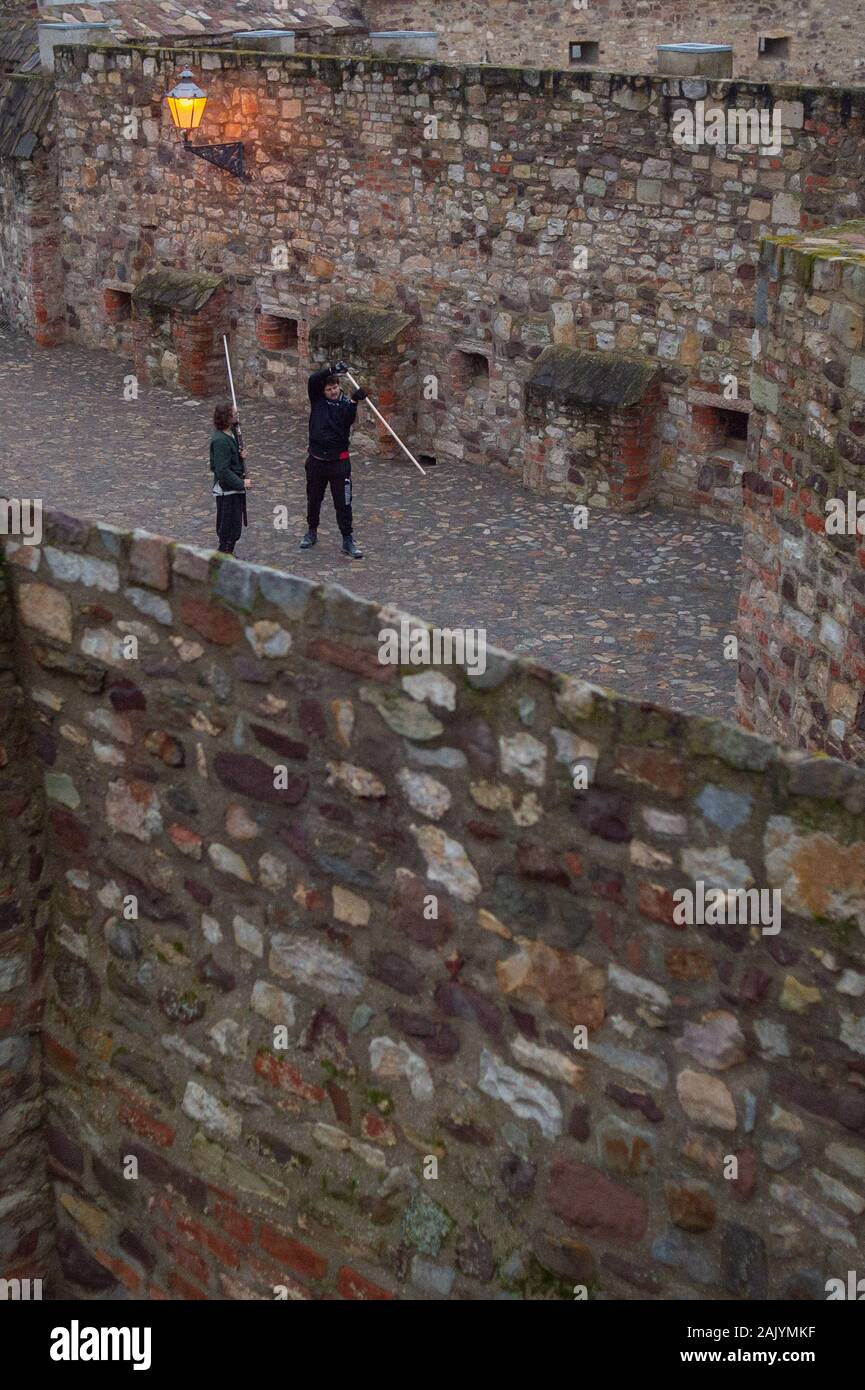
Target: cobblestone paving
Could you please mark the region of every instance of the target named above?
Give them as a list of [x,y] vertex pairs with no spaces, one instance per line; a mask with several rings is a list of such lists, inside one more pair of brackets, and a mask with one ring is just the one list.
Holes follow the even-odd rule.
[[[570,505],[533,495],[500,474],[457,463],[441,464],[421,477],[406,460],[398,465],[372,457],[362,447],[353,452],[356,536],[366,556],[362,562],[342,557],[329,494],[325,499],[318,547],[302,554],[296,547],[305,527],[305,416],[267,402],[252,402],[243,417],[250,488],[249,525],[236,552],[240,558],[343,584],[364,597],[383,599],[434,623],[486,628],[488,640],[619,691],[681,709],[732,718],[736,663],[723,659],[723,636],[734,630],[741,546],[739,530],[683,512],[662,510],[623,517],[592,512],[587,531],[573,530]],[[10,496],[42,497],[44,505],[215,547],[208,455],[212,403],[193,401],[167,389],[142,388],[136,402],[123,401],[123,377],[132,367],[115,355],[68,346],[39,350],[26,337],[0,332],[0,421],[3,443],[2,489]],[[290,530],[273,529],[273,508],[287,505]]]

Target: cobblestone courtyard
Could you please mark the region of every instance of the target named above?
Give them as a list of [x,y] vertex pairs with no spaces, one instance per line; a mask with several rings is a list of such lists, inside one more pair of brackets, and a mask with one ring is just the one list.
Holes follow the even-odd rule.
[[[251,402],[243,417],[250,475],[249,525],[237,557],[344,584],[365,597],[383,599],[435,623],[487,628],[488,640],[616,690],[681,709],[733,718],[735,663],[723,660],[723,636],[734,630],[741,538],[734,528],[683,512],[661,510],[624,517],[592,512],[588,531],[573,531],[570,505],[535,496],[502,476],[457,463],[442,463],[422,477],[408,464],[384,463],[361,448],[354,452],[355,532],[366,558],[358,563],[342,556],[329,495],[324,501],[319,546],[306,554],[297,549],[304,527],[305,416],[267,402]],[[3,332],[0,336],[0,423],[4,442],[3,489],[9,496],[42,497],[45,506],[154,531],[200,545],[216,545],[207,456],[212,405],[164,389],[143,387],[134,403],[123,400],[123,377],[132,367],[116,356],[65,346],[47,352],[23,337]],[[290,530],[273,529],[273,508],[288,507]]]

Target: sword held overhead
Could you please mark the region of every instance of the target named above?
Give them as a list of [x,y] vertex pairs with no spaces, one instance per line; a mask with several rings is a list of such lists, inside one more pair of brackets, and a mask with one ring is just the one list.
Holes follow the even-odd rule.
[[[366,402],[377,418],[394,439],[416,468],[426,477],[426,472],[386,420],[384,418],[367,395]],[[346,368],[344,374],[355,390],[360,390],[359,384]]]

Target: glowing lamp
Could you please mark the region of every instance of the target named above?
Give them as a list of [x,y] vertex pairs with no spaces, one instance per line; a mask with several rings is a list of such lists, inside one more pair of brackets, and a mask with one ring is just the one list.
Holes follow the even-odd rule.
[[175,128],[183,132],[185,137],[191,131],[199,128],[207,101],[206,94],[193,82],[191,71],[187,68],[182,72],[180,81],[166,98]]
[[251,182],[251,176],[245,172],[243,143],[237,141],[210,145],[193,145],[189,139],[190,132],[199,129],[207,101],[207,96],[196,84],[189,69],[185,68],[177,85],[165,96],[174,127],[182,133],[184,149],[245,182]]

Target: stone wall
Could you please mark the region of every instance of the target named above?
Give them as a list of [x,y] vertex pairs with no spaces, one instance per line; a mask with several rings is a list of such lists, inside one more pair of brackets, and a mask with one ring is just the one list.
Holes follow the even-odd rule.
[[[18,670],[30,700],[50,820],[50,878],[57,884],[45,1048],[61,1256],[69,1294],[176,1298],[564,1298],[736,1298],[825,1297],[824,1281],[854,1267],[861,1246],[865,1173],[863,823],[865,772],[781,748],[734,727],[634,703],[490,649],[482,664],[382,665],[379,637],[402,616],[329,587],[150,537],[52,515],[40,550],[6,546],[15,580]],[[781,928],[678,925],[674,892],[699,885],[781,891]]]
[[[756,5],[745,0],[707,0],[699,5],[668,0],[589,0],[581,6],[545,0],[528,5],[518,0],[495,0],[494,5],[475,0],[434,0],[421,6],[414,0],[365,0],[364,9],[371,29],[437,29],[440,58],[453,61],[568,66],[571,42],[586,40],[600,44],[597,60],[603,68],[627,72],[656,72],[658,44],[674,42],[720,43],[733,45],[733,76],[758,81],[794,80],[852,82],[863,80],[863,62],[858,37],[861,14],[854,0],[804,0],[794,6]],[[789,38],[787,54],[758,54],[758,38],[786,34]]]
[[530,488],[562,495],[580,505],[633,511],[645,508],[658,492],[658,370],[651,362],[624,357],[617,353],[582,353],[570,348],[551,347],[542,354],[526,389],[527,435],[525,481]]
[[59,257],[59,228],[56,209],[57,197],[57,173],[54,155],[40,150],[32,160],[0,157],[0,321],[31,335],[43,346],[53,346],[63,337],[65,330],[62,270]]
[[[14,625],[8,567],[0,554],[0,1279],[43,1280],[42,1295],[47,1298],[55,1291],[52,1264],[53,1238],[53,1206],[46,1168],[46,1138],[39,1035],[42,1020],[45,952],[51,887],[45,867],[43,801],[35,749],[39,746],[41,705],[27,699],[16,674],[13,655]],[[25,563],[38,553],[25,546],[18,554]],[[35,746],[30,737],[31,720],[36,734]]]
[[[754,369],[750,470],[745,476],[744,578],[740,607],[739,712],[743,722],[798,746],[825,750],[845,759],[865,762],[865,490],[861,484],[865,455],[865,222],[818,234],[765,242],[758,291],[759,350]],[[840,528],[833,512],[842,513]]]
[[[58,58],[63,129],[60,182],[70,323],[83,342],[127,348],[129,327],[107,322],[102,286],[135,283],[159,264],[222,275],[231,299],[234,351],[245,397],[258,390],[304,405],[309,324],[333,305],[358,300],[407,313],[416,323],[419,398],[414,452],[465,458],[526,478],[525,385],[537,357],[550,343],[643,353],[661,363],[661,493],[667,499],[729,512],[738,490],[703,479],[707,433],[692,411],[721,398],[723,378],[735,374],[744,407],[750,362],[753,286],[760,235],[839,221],[862,209],[865,156],[861,99],[838,91],[493,68],[477,69],[372,60],[207,52],[190,58],[211,99],[199,140],[244,139],[256,181],[249,187],[180,152],[162,100],[188,52],[68,48]],[[772,110],[784,124],[780,156],[744,146],[686,148],[673,142],[672,119],[679,107],[694,113],[697,102]],[[299,329],[283,370],[256,337],[256,310],[294,316]],[[139,118],[134,140],[123,136],[129,114]]]
[[27,285],[25,275],[26,253],[24,248],[26,239],[23,205],[25,196],[22,166],[18,161],[0,160],[0,320],[30,331],[31,321],[27,311]]

